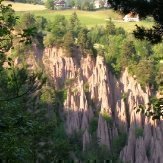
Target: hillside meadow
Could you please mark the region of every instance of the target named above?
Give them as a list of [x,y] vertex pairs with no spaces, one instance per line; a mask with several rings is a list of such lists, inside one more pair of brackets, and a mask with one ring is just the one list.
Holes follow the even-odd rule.
[[11,4],[13,9],[16,11],[33,11],[31,10],[35,11],[40,10],[45,10],[46,9],[44,5],[40,5],[28,4],[15,2],[5,1],[3,1],[2,4],[6,5]]
[[[37,5],[18,3],[12,3],[10,2],[11,3],[13,8],[16,12],[17,15],[20,16],[27,12],[29,12],[35,15],[36,16],[42,16],[46,18],[47,20],[52,21],[56,15],[61,14],[59,15],[64,15],[68,20],[74,11],[75,12],[76,12],[81,23],[81,24],[85,25],[89,28],[90,28],[96,25],[105,25],[106,21],[110,19],[111,18],[114,23],[117,27],[121,27],[125,29],[127,32],[131,33],[135,28],[135,26],[136,24],[140,26],[150,27],[154,24],[153,23],[152,21],[143,20],[139,22],[123,22],[123,16],[117,13],[110,9],[104,10],[90,11],[72,10],[74,9],[64,10],[60,10],[54,11],[48,10],[42,5]],[[3,2],[5,4],[9,4],[9,2]]]

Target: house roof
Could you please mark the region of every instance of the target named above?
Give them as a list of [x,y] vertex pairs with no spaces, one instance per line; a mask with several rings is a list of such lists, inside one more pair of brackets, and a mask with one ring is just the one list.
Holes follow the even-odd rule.
[[128,18],[135,18],[139,15],[138,14],[131,12],[126,15]]
[[63,0],[57,0],[59,1],[55,1],[54,4],[55,5],[65,5],[66,2]]

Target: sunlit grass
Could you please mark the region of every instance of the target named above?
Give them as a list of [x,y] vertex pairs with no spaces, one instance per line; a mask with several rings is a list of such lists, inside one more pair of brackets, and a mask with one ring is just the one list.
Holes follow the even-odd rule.
[[[81,23],[89,28],[90,28],[96,25],[105,25],[106,23],[106,19],[107,19],[111,18],[116,26],[116,27],[120,27],[124,28],[127,32],[131,32],[136,28],[135,26],[136,24],[142,26],[142,25],[146,27],[151,27],[153,24],[153,22],[146,21],[134,22],[123,22],[122,16],[110,9],[108,10],[90,11],[72,10],[68,10],[52,11],[48,10],[40,11],[32,11],[30,12],[37,16],[42,16],[46,18],[48,20],[52,21],[56,15],[61,14],[59,15],[63,15],[67,18],[65,19],[69,19],[73,12],[76,12]],[[16,13],[20,16],[24,14],[24,12],[18,12]]]
[[131,22],[123,22],[123,16],[122,16],[119,14],[110,9],[106,10],[91,11],[71,10],[60,10],[54,11],[48,10],[42,5],[37,5],[18,3],[6,2],[2,2],[6,4],[12,3],[13,8],[18,16],[22,16],[25,12],[29,12],[35,15],[36,16],[42,16],[46,18],[48,20],[53,21],[54,17],[59,14],[62,15],[63,15],[67,18],[65,19],[69,19],[73,12],[76,12],[81,23],[89,28],[90,28],[96,25],[105,25],[106,23],[106,19],[109,19],[110,17],[116,26],[117,27],[121,27],[125,29],[126,31],[130,33],[131,32],[136,28],[135,26],[136,24],[140,26],[151,27],[153,24],[154,23],[149,21]]
[[117,26],[115,27],[120,27],[124,28],[127,32],[131,33],[135,28],[136,30],[136,25],[140,26],[144,26],[145,28],[149,28],[153,26],[154,24],[154,22],[141,21],[139,22],[115,22],[113,23]]
[[31,11],[35,10],[33,11],[40,10],[45,10],[46,9],[44,5],[36,5],[32,4],[18,3],[16,1],[16,3],[8,1],[3,1],[2,3],[5,5],[11,4],[13,9],[16,11]]

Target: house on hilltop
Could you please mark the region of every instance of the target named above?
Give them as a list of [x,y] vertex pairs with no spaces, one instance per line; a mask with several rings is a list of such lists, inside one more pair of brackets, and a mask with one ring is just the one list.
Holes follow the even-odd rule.
[[65,9],[66,7],[66,2],[63,0],[56,0],[58,1],[54,1],[54,8],[58,10],[61,9]]
[[139,15],[132,12],[126,15],[125,16],[123,19],[125,22],[133,22],[131,21],[136,22],[140,21],[139,16]]

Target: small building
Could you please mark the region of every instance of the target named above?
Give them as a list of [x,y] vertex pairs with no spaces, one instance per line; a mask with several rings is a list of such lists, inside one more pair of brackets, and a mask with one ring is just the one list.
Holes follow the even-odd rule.
[[130,13],[126,15],[125,16],[123,19],[125,22],[136,22],[140,21],[139,16],[140,15],[130,12],[132,13]]
[[57,0],[59,1],[54,1],[54,9],[58,9],[57,10],[61,9],[65,9],[66,7],[66,2],[63,0]]
[[103,7],[108,8],[110,7],[109,2],[108,4],[107,0],[95,0],[94,3],[95,10],[96,9],[98,9]]

